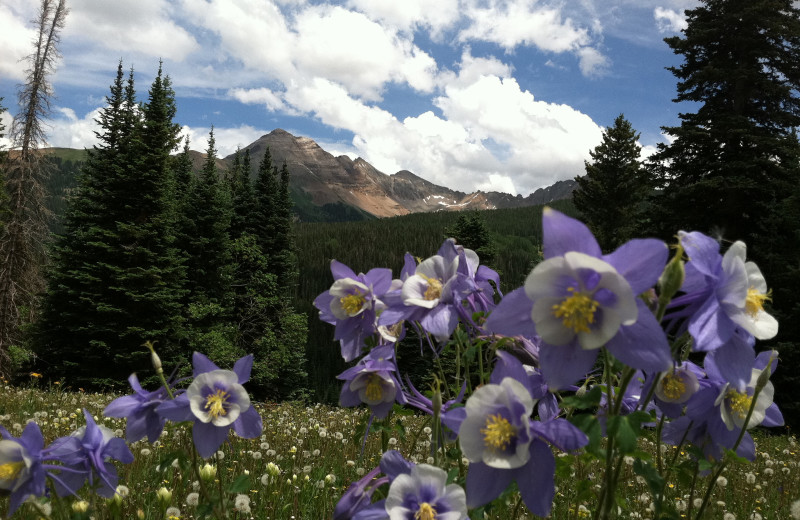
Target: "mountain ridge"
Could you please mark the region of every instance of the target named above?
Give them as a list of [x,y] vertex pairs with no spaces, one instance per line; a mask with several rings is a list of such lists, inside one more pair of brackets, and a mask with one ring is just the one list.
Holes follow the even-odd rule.
[[[558,181],[554,185],[537,190],[525,197],[505,193],[479,191],[467,193],[437,185],[408,170],[401,170],[393,174],[381,172],[361,157],[354,159],[344,155],[336,157],[323,149],[311,138],[295,136],[283,129],[275,129],[240,150],[250,150],[252,168],[255,172],[268,146],[275,166],[280,167],[285,160],[290,174],[290,185],[296,198],[308,197],[314,206],[343,205],[353,207],[376,217],[388,217],[420,212],[441,211],[454,211],[470,209],[493,209],[539,205],[570,197],[576,185],[574,180]],[[234,153],[222,159],[226,163],[232,163]]]

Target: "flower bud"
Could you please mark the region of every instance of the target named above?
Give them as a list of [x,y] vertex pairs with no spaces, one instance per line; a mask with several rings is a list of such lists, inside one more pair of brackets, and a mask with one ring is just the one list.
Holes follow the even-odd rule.
[[162,487],[157,490],[157,498],[159,502],[163,504],[167,504],[171,502],[172,496],[172,491],[164,487]]
[[684,281],[685,275],[685,267],[683,259],[683,248],[679,243],[675,254],[672,259],[668,262],[658,282],[660,293],[659,299],[664,304],[668,303],[672,298],[680,289]]
[[266,471],[270,476],[275,477],[279,475],[280,473],[280,469],[277,465],[272,462],[269,462],[266,467]]
[[73,511],[77,513],[86,513],[89,507],[89,503],[88,502],[83,500],[78,500],[80,501],[73,502],[72,507]]
[[771,366],[774,360],[778,358],[778,353],[776,350],[772,350],[770,355],[770,359],[765,368],[761,372],[758,376],[755,388],[755,392],[760,392],[767,384],[770,378],[772,371]]
[[216,476],[217,470],[216,466],[207,463],[199,469],[199,474],[201,479],[205,481],[210,481],[214,480],[215,476]]

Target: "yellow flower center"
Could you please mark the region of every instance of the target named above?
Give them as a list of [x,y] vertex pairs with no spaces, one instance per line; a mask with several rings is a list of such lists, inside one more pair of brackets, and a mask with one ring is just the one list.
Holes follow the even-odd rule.
[[731,390],[725,395],[730,406],[731,413],[736,415],[741,420],[745,419],[752,403],[752,396],[750,396],[746,393],[741,393],[735,390]]
[[771,300],[769,292],[765,294],[751,286],[748,290],[745,305],[745,310],[751,317],[755,317],[760,311],[763,311],[764,302]]
[[366,301],[363,295],[357,290],[352,294],[340,298],[340,302],[343,308],[348,315],[354,315],[358,313],[363,307]]
[[487,416],[486,427],[480,430],[484,437],[484,445],[496,451],[505,450],[508,446],[510,442],[516,435],[516,431],[509,421],[498,414]]
[[581,332],[590,332],[589,325],[594,324],[595,313],[599,305],[599,303],[586,294],[575,290],[571,287],[567,290],[572,294],[563,300],[560,304],[553,305],[552,309],[556,318],[561,318],[564,326],[571,329],[576,333]]
[[205,407],[212,419],[228,414],[225,407],[230,396],[228,393],[218,388],[215,393],[208,396],[207,395]]
[[420,506],[418,511],[414,515],[414,520],[436,520],[436,511],[434,507],[430,504],[424,501]]
[[686,390],[686,386],[683,380],[675,373],[671,373],[664,376],[660,382],[663,394],[669,399],[676,400],[682,396]]
[[16,478],[22,469],[26,465],[22,460],[17,462],[11,462],[0,465],[0,480],[12,480]]
[[431,278],[424,275],[419,275],[429,284],[424,294],[424,300],[431,301],[437,299],[441,297],[442,287],[442,282],[435,278]]
[[382,381],[380,377],[374,374],[370,375],[366,386],[365,393],[367,399],[374,402],[381,401],[383,398],[383,388],[381,383]]

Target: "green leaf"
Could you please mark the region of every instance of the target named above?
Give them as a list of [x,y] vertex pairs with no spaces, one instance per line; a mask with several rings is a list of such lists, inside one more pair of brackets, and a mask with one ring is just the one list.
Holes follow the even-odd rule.
[[247,492],[251,487],[250,475],[242,474],[237,477],[235,481],[230,484],[227,489],[227,492],[236,494],[243,493]]
[[631,425],[627,416],[615,416],[607,419],[607,430],[609,437],[614,439],[620,452],[624,454],[628,454],[635,451],[638,445],[638,425],[635,430]]

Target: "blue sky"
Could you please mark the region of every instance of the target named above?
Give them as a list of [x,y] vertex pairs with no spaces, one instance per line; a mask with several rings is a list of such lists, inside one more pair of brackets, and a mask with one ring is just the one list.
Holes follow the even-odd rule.
[[[50,127],[49,145],[77,148],[90,147],[95,141],[93,120],[102,106],[118,62],[135,69],[138,93],[143,101],[161,58],[177,92],[177,121],[191,140],[193,149],[203,150],[212,124],[222,157],[278,127],[315,140],[330,153],[362,157],[388,175],[405,168],[437,184],[464,191],[493,190],[525,195],[538,188],[582,174],[591,149],[600,142],[602,129],[622,112],[640,134],[644,155],[666,139],[659,127],[678,124],[677,112],[691,109],[673,103],[676,81],[666,67],[681,63],[662,40],[685,27],[684,10],[698,5],[696,0],[355,0],[338,2],[288,0],[67,0],[70,9],[60,47],[62,57],[52,81],[56,95]],[[11,114],[16,113],[15,88],[24,76],[24,56],[31,51],[32,24],[38,0],[2,0],[0,9],[0,93]]]

